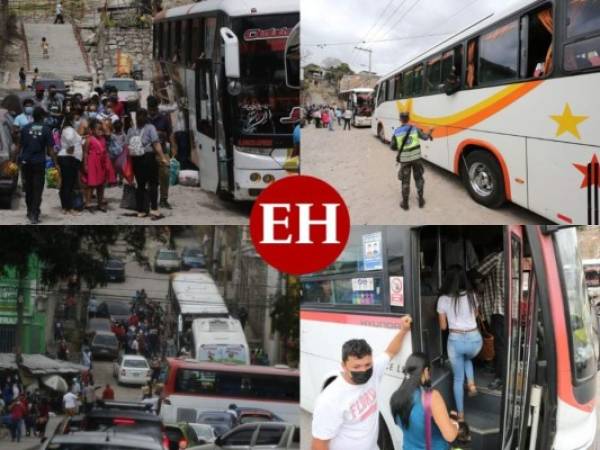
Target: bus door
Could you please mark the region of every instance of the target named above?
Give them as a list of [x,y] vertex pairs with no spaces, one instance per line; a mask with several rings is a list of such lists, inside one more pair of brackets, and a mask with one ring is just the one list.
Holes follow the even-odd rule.
[[525,269],[530,267],[530,259],[524,260],[524,243],[523,229],[519,226],[508,226],[505,232],[505,255],[507,292],[505,309],[506,357],[506,371],[504,391],[504,409],[502,419],[502,450],[516,448],[525,437],[524,428],[527,423],[527,407],[530,382],[529,378],[532,356],[535,352],[534,344],[537,321],[537,314],[535,306],[535,294],[530,298],[531,272]]
[[213,192],[217,191],[219,184],[219,170],[215,121],[215,116],[214,77],[211,59],[199,59],[196,71],[196,143],[198,147],[199,158],[200,180],[201,187],[206,190]]

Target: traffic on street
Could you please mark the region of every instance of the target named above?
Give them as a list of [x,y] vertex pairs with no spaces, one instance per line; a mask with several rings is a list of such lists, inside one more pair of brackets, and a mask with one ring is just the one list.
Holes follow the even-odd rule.
[[[5,304],[11,305],[16,315],[7,314],[0,323],[16,322],[14,326],[0,325],[0,385],[1,447],[9,449],[63,449],[92,448],[181,450],[186,449],[255,448],[258,444],[281,450],[300,449],[299,380],[296,358],[288,347],[298,336],[279,337],[264,326],[271,316],[273,306],[263,302],[265,293],[284,285],[287,277],[275,272],[262,279],[243,271],[247,259],[240,254],[235,265],[226,255],[241,252],[249,235],[243,227],[147,227],[143,243],[134,250],[127,229],[116,227],[109,244],[93,254],[64,254],[59,258],[74,271],[70,276],[57,278],[54,285],[45,285],[41,276],[49,273],[54,256],[44,255],[46,242],[35,247],[40,256],[26,274],[36,292],[25,292],[22,311],[11,292],[18,296],[17,280],[8,275],[0,279]],[[94,235],[95,227],[51,228],[58,239],[82,239],[78,252],[82,252],[85,238]],[[242,286],[222,285],[217,273],[234,274],[252,294],[242,293]],[[23,316],[29,324],[37,320],[31,308],[47,309],[40,319],[41,332],[22,324]],[[20,272],[8,256],[0,257],[0,269],[16,274]],[[84,267],[99,260],[102,273],[91,281]],[[4,244],[0,246],[2,255],[11,255],[11,248]],[[34,241],[42,237],[32,230],[28,235]]]

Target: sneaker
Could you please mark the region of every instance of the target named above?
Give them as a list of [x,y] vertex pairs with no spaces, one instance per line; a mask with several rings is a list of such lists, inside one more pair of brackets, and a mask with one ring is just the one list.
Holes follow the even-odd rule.
[[419,207],[419,208],[423,208],[425,205],[425,199],[423,197],[419,197],[418,203]]
[[409,210],[409,205],[408,201],[404,201],[404,200],[400,203],[400,207],[404,210],[406,211]]

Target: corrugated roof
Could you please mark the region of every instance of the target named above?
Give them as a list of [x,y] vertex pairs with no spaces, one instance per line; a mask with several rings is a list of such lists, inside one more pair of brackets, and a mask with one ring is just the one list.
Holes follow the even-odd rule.
[[[59,374],[77,373],[87,369],[85,366],[66,361],[58,360],[53,359],[41,354],[24,354],[21,367],[29,371],[32,375]],[[18,368],[14,354],[10,353],[0,353],[0,369],[18,370]]]

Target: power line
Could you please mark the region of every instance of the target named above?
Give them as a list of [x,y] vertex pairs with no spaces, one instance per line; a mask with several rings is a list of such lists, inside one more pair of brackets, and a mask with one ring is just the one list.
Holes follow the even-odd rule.
[[406,40],[417,39],[429,37],[433,37],[446,36],[452,33],[449,32],[444,33],[433,33],[421,35],[417,35],[407,36],[385,39],[371,41],[367,42],[361,41],[335,42],[309,43],[302,43],[303,47],[311,46],[314,47],[325,48],[325,47],[357,45],[372,44],[392,42]]
[[[386,20],[382,25],[380,30],[372,36],[372,39],[375,39],[381,31],[383,31],[385,26],[391,21],[400,9],[401,8],[406,4],[407,0],[403,0],[395,10],[388,16]],[[389,34],[389,30],[388,33],[385,33],[382,37],[382,38]]]

